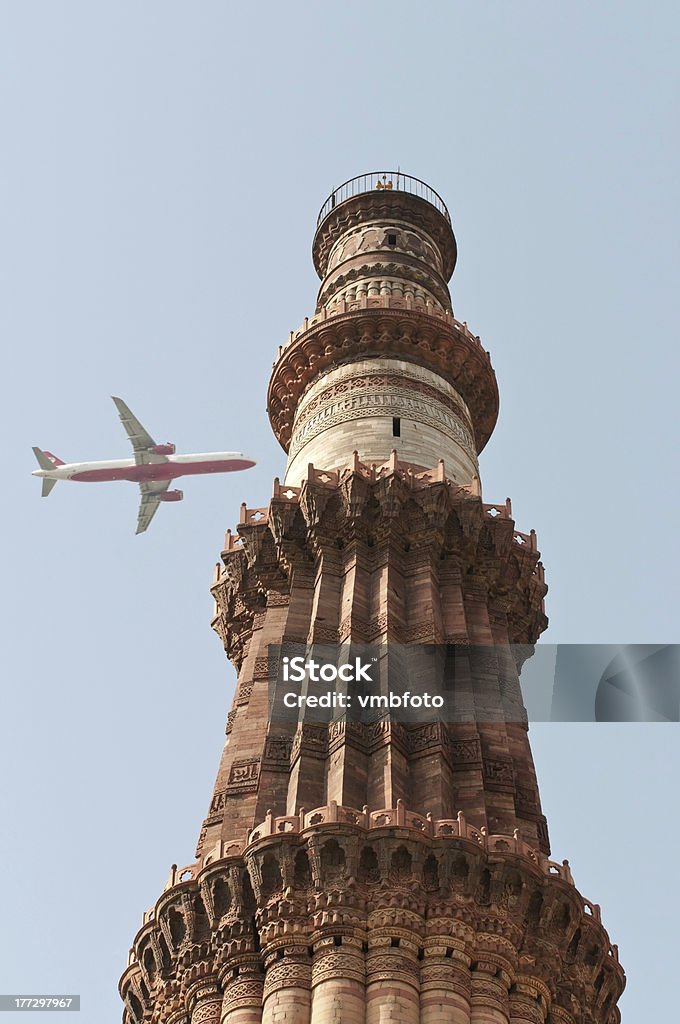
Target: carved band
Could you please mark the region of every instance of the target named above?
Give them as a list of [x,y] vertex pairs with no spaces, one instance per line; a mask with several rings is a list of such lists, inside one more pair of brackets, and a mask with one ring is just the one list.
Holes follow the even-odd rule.
[[320,409],[299,428],[295,425],[289,451],[290,461],[310,441],[324,431],[343,423],[358,419],[381,417],[411,418],[435,428],[459,445],[476,466],[476,452],[472,436],[459,419],[441,404],[409,394],[410,389],[406,379],[402,388],[375,387],[370,393],[359,393],[336,399]]
[[259,980],[236,980],[227,987],[223,1001],[223,1010],[225,1014],[236,1009],[262,1005],[263,982]]
[[362,957],[360,955],[347,952],[340,948],[316,957],[312,969],[312,985],[315,986],[323,982],[334,978],[354,980],[365,984],[365,970]]
[[310,990],[312,973],[311,963],[303,963],[285,958],[270,966],[266,972],[264,986],[264,998],[281,989],[296,987]]
[[389,367],[382,363],[373,369],[363,366],[360,371],[349,372],[340,377],[335,377],[332,383],[319,394],[310,400],[301,402],[295,421],[296,430],[305,422],[313,411],[334,399],[366,389],[389,388],[402,392],[405,388],[441,403],[462,419],[469,423],[469,412],[462,400],[447,392],[445,388],[454,389],[442,379],[440,388],[416,377],[417,370],[414,364],[412,375],[405,372],[390,372]]
[[191,1018],[191,1024],[219,1024],[222,1007],[222,1000],[218,999],[200,1003],[194,1008]]

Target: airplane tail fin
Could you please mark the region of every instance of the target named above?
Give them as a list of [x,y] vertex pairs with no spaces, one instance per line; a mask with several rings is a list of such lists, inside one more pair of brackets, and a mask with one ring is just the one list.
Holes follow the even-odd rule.
[[[40,468],[45,471],[51,471],[57,466],[64,465],[63,461],[59,459],[51,453],[42,451],[40,448],[34,446],[33,451]],[[42,480],[42,496],[45,497],[49,495],[57,482],[57,479],[44,477]]]
[[33,451],[40,468],[47,471],[52,471],[55,467],[55,465],[62,464],[56,457],[47,452],[42,451],[39,447],[33,446]]
[[48,451],[44,451],[44,454],[52,464],[53,468],[54,467],[65,465],[64,461],[60,459],[52,453]]
[[34,446],[33,451],[41,469],[48,471],[60,466],[65,465],[64,461],[60,459],[52,453],[48,451],[44,451],[39,448]]

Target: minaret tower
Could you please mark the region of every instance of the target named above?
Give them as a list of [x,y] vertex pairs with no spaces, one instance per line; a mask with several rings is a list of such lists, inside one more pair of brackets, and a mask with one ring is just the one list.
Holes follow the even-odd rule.
[[[167,885],[137,934],[120,987],[126,1024],[619,1024],[624,975],[599,913],[575,888],[568,863],[551,861],[516,669],[547,625],[542,603],[547,589],[534,533],[516,530],[509,502],[484,503],[477,460],[497,421],[498,391],[488,352],[467,325],[454,318],[448,286],[458,255],[448,212],[439,195],[418,179],[395,173],[354,178],[333,193],[321,209],[313,244],[314,264],[322,281],[314,314],[280,347],[269,386],[268,409],[272,427],[287,455],[286,473],[265,509],[242,506],[237,534],[228,533],[213,585],[216,631],[239,675],[217,779],[193,864],[171,870]],[[292,645],[433,645],[469,649],[469,671],[455,719],[402,723],[387,713],[369,722],[313,718],[303,709],[290,722],[271,715],[272,653]]]

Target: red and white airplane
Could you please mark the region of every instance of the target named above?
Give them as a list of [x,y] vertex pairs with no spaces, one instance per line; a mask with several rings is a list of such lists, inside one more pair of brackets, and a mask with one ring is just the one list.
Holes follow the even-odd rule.
[[133,446],[134,458],[112,461],[76,463],[67,464],[49,452],[33,447],[40,469],[33,471],[32,475],[42,478],[42,497],[48,496],[58,480],[90,482],[121,480],[137,482],[142,492],[136,534],[142,533],[147,529],[161,502],[181,501],[184,493],[180,490],[169,490],[170,483],[179,476],[229,472],[250,469],[256,462],[241,453],[223,452],[182,455],[175,455],[175,444],[157,444],[121,399],[114,397],[121,421]]

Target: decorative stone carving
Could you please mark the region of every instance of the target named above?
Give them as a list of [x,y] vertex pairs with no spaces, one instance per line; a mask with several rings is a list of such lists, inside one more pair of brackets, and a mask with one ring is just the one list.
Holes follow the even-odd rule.
[[243,792],[256,789],[259,776],[260,766],[260,758],[247,758],[235,761],[231,767],[226,792],[230,794],[236,792]]
[[268,767],[276,766],[288,768],[290,763],[293,741],[290,736],[282,735],[272,735],[267,737],[264,755],[264,764]]
[[221,1018],[222,1002],[221,997],[219,999],[201,1003],[194,1008],[191,1015],[191,1024],[219,1024]]

